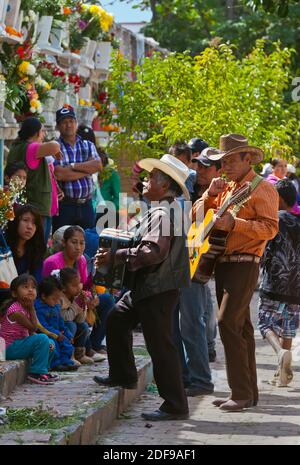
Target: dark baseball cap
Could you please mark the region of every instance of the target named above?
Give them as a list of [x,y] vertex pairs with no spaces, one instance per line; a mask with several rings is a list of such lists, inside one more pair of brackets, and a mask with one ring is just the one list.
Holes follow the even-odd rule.
[[192,138],[188,143],[189,148],[193,151],[191,152],[197,152],[201,153],[204,149],[208,147],[208,145],[203,139],[199,138]]
[[62,120],[67,117],[70,117],[75,119],[76,121],[76,115],[73,107],[69,105],[64,105],[63,107],[56,111],[56,122],[57,124]]
[[223,153],[219,150],[215,148],[211,147],[206,147],[199,156],[192,158],[191,162],[197,162],[202,164],[203,166],[208,167],[215,165],[218,166],[220,165],[220,162],[212,159],[211,160],[210,155],[215,155]]

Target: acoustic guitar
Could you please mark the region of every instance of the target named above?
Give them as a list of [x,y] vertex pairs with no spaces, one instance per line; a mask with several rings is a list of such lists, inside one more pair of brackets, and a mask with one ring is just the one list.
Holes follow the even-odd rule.
[[235,217],[242,206],[249,199],[252,189],[251,183],[248,182],[226,198],[222,206],[216,211],[212,209],[208,210],[202,223],[198,224],[193,221],[188,233],[188,242],[190,265],[190,270],[191,278],[193,278],[198,268],[197,279],[201,282],[207,282],[211,277],[217,258],[226,251],[226,242],[229,232],[214,229],[215,222],[219,218],[226,212],[231,205],[235,205],[231,213]]

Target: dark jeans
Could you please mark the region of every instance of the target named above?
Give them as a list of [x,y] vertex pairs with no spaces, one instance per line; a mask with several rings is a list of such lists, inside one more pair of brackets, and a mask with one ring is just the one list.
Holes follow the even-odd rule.
[[89,200],[83,204],[77,204],[72,202],[66,201],[61,201],[59,204],[59,215],[54,217],[53,218],[52,232],[63,226],[68,225],[79,225],[84,229],[93,228],[95,224],[95,215],[92,204],[92,200]]
[[170,413],[188,413],[188,404],[182,380],[181,367],[177,349],[173,341],[173,314],[178,302],[179,290],[171,290],[136,302],[132,301],[131,292],[127,292],[110,312],[107,321],[107,343],[109,367],[109,375],[112,381],[121,384],[133,383],[137,381],[137,371],[132,346],[133,342],[132,331],[140,321],[146,344],[153,363],[153,371],[159,394],[164,400],[160,410]]

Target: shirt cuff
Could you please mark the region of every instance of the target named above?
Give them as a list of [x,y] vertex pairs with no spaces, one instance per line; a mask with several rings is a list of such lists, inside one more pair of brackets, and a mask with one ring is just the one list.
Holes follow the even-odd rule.
[[203,193],[202,198],[203,202],[204,201],[205,206],[212,207],[216,206],[215,205],[215,202],[217,198],[217,196],[210,196],[208,193],[208,189]]

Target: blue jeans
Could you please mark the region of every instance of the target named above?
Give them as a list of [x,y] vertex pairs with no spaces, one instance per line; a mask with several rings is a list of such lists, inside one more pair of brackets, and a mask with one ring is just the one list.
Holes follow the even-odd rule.
[[77,323],[74,321],[65,321],[65,324],[71,333],[73,338],[74,338],[74,346],[77,347],[85,347],[90,337],[90,331],[87,322]]
[[192,282],[191,287],[180,289],[180,319],[181,333],[187,355],[187,364],[189,371],[191,385],[209,390],[214,388],[211,377],[211,373],[209,365],[208,351],[206,333],[206,327],[204,319],[204,314],[207,304],[209,296],[207,285]]
[[180,308],[179,304],[178,304],[174,312],[173,323],[173,338],[174,342],[177,347],[179,354],[181,364],[182,372],[182,379],[185,387],[189,386],[190,384],[189,372],[186,360],[186,356],[182,338],[181,336],[180,327]]
[[50,216],[43,216],[42,219],[43,219],[44,237],[46,245],[47,245],[51,230],[52,224],[52,217]]
[[65,225],[79,225],[84,229],[93,228],[95,225],[95,215],[92,204],[92,200],[89,200],[83,204],[79,204],[66,202],[63,201],[59,203],[59,215],[53,217],[53,223],[52,232]]
[[97,318],[92,330],[90,337],[91,345],[93,349],[97,351],[101,349],[103,341],[106,335],[106,323],[108,315],[110,311],[115,305],[115,301],[113,297],[109,294],[98,294],[99,300],[99,304],[97,307]]
[[209,288],[207,284],[207,293],[206,304],[204,313],[203,317],[206,325],[206,333],[208,349],[209,354],[214,352],[216,345],[216,341],[215,341],[217,334],[217,323],[211,293]]
[[39,374],[45,374],[47,373],[53,357],[54,357],[54,351],[50,352],[50,344],[54,343],[49,339],[47,335],[43,334],[33,334],[33,335],[26,337],[22,339],[17,339],[6,348],[6,360],[26,359],[31,358],[31,364],[29,370],[30,373]]

